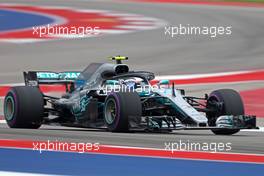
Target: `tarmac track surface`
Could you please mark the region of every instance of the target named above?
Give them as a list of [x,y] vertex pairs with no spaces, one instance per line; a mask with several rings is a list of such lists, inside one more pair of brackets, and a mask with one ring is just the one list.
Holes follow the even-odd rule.
[[[158,18],[167,21],[169,25],[190,24],[200,26],[214,26],[218,25],[232,26],[232,35],[213,38],[206,36],[184,36],[173,38],[164,35],[164,28],[127,34],[107,36],[95,38],[72,40],[66,40],[38,43],[21,44],[0,43],[1,62],[0,67],[0,76],[1,84],[22,82],[21,72],[25,70],[64,70],[83,69],[89,62],[105,62],[106,56],[121,54],[129,56],[129,64],[138,70],[149,70],[161,75],[169,75],[193,73],[203,73],[260,69],[264,68],[264,30],[264,8],[229,7],[168,4],[158,4],[112,1],[82,1],[78,0],[72,1],[53,0],[31,1],[17,1],[11,0],[7,3],[14,3],[35,5],[64,6],[86,9],[114,10],[119,12],[140,14],[145,16]],[[211,132],[203,131],[183,131],[172,134],[156,134],[134,133],[123,134],[83,129],[45,126],[39,130],[30,130],[8,129],[5,124],[0,124],[0,137],[11,139],[26,139],[43,140],[47,139],[88,142],[98,142],[104,144],[141,147],[164,148],[164,142],[186,141],[197,142],[232,142],[232,152],[264,154],[263,132],[242,132],[232,136],[214,136]],[[261,87],[260,83],[232,85],[241,90],[253,89]],[[204,88],[200,88],[195,93],[204,92]],[[216,85],[209,88],[218,88],[224,85]]]

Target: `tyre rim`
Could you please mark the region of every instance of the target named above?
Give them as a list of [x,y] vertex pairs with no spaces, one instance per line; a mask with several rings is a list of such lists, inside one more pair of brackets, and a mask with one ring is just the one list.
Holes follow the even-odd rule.
[[9,96],[6,98],[6,100],[4,110],[6,120],[10,120],[9,121],[13,119],[14,113],[15,110],[13,97]]
[[105,119],[108,124],[112,124],[114,121],[116,117],[117,107],[116,108],[116,103],[114,99],[109,99],[106,104],[105,117]]

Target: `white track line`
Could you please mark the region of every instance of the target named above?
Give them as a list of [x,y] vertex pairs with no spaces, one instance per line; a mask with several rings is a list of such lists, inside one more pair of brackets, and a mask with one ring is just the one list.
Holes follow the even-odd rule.
[[259,127],[259,129],[246,129],[240,131],[251,132],[264,132],[264,127]]
[[171,75],[157,76],[156,75],[155,80],[159,80],[166,79],[173,80],[178,79],[176,80],[189,79],[202,78],[206,78],[218,76],[227,76],[240,74],[256,72],[261,71],[263,70],[256,70],[254,71],[242,71],[226,72],[212,73],[196,74],[177,75]]
[[[0,120],[0,124],[6,124],[6,121],[4,120]],[[1,174],[0,173],[0,175],[1,175]]]
[[46,174],[32,173],[28,173],[16,172],[2,171],[0,171],[0,175],[16,176],[49,176],[47,175],[51,176],[55,176],[56,175]]
[[[19,44],[28,43],[41,42],[48,41],[48,39],[13,39],[11,38],[9,39],[0,39],[0,43],[1,41],[4,42],[16,43]],[[49,40],[53,40],[51,39],[49,39]]]

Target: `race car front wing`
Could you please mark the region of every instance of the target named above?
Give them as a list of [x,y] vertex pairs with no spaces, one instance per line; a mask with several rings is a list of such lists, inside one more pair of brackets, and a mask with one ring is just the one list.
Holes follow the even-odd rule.
[[180,120],[173,116],[148,116],[142,117],[142,121],[139,125],[135,123],[132,121],[130,121],[130,126],[132,130],[135,129],[135,130],[139,129],[148,131],[152,131],[173,130],[202,130],[223,129],[259,129],[256,125],[256,116],[246,115],[240,115],[236,116],[230,115],[225,115],[227,116],[222,116],[218,117],[217,121],[215,126],[209,126],[206,124],[192,125],[186,124],[182,124]]

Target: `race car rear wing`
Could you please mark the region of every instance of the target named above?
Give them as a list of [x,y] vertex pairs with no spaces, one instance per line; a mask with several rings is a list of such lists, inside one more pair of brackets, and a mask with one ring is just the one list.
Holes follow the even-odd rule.
[[80,73],[81,72],[75,71],[59,72],[41,71],[29,71],[27,72],[23,72],[25,85],[28,86],[37,86],[37,87],[41,84],[62,84],[66,86],[66,91],[68,91],[68,87],[69,85],[73,85],[74,81],[76,80]]

